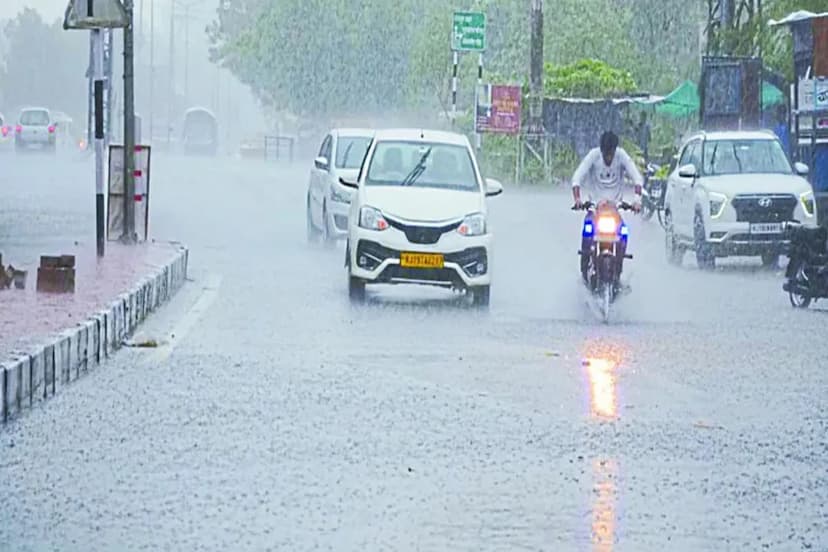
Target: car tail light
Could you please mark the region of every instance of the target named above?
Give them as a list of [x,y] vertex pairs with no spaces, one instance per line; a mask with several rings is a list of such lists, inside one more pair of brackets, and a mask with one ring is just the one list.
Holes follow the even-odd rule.
[[20,134],[22,131],[22,126],[18,124],[16,127],[16,133]]
[[8,136],[9,130],[8,126],[3,126],[2,129],[2,135],[5,136],[3,137]]
[[55,127],[54,125],[50,125],[48,128],[48,132],[51,134],[55,132]]

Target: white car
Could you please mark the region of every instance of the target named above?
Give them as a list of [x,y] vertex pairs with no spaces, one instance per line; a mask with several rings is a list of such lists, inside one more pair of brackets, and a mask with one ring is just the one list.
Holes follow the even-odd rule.
[[796,220],[807,226],[817,226],[816,205],[812,188],[804,176],[809,168],[799,162],[792,166],[776,136],[768,131],[725,131],[694,134],[683,146],[676,168],[668,178],[665,201],[666,231],[666,252],[669,263],[680,265],[686,250],[693,250],[700,269],[713,269],[717,258],[731,256],[760,256],[765,266],[776,266],[780,255],[787,245],[784,230],[788,221]]
[[308,240],[312,242],[320,239],[328,245],[347,236],[348,220],[352,190],[340,184],[340,178],[350,181],[356,181],[359,171],[373,135],[373,131],[368,129],[334,129],[325,137],[311,169],[307,195],[307,216],[306,214]]
[[52,153],[56,152],[56,125],[49,110],[45,108],[30,107],[21,110],[15,130],[15,151],[22,151],[33,148],[47,151]]
[[366,284],[419,284],[466,290],[478,306],[488,306],[490,298],[493,238],[487,215],[487,197],[502,194],[503,186],[495,180],[483,178],[470,143],[465,136],[453,133],[414,129],[395,129],[376,132],[356,182],[342,182],[356,190],[351,204],[346,252],[350,298],[356,302],[364,301]]

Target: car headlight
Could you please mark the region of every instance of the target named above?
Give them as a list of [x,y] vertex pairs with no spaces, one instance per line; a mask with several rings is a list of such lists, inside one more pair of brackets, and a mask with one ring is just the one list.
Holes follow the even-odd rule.
[[815,212],[815,203],[814,196],[813,192],[809,191],[800,195],[800,199],[803,209],[807,217],[813,217]]
[[480,213],[477,213],[466,216],[458,228],[457,227],[457,232],[462,235],[468,237],[484,235],[486,232],[486,218],[484,214]]
[[351,196],[350,193],[339,189],[336,187],[331,187],[330,197],[331,201],[340,203],[349,204],[351,200]]
[[372,207],[365,206],[360,209],[359,224],[362,228],[371,230],[382,231],[386,230],[389,226],[387,222],[379,210]]
[[719,218],[722,214],[728,199],[726,195],[714,192],[708,192],[709,200],[710,216],[713,218]]

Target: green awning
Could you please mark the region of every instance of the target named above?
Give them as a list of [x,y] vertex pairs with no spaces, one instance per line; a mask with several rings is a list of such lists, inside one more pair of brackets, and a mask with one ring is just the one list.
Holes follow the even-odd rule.
[[[652,103],[656,113],[675,118],[683,118],[692,116],[698,113],[700,105],[700,99],[696,83],[687,80],[665,97]],[[778,88],[766,81],[762,82],[762,105],[764,109],[785,103],[785,96]]]
[[763,81],[762,90],[762,107],[766,108],[784,104],[785,102],[785,96],[778,88],[766,81]]

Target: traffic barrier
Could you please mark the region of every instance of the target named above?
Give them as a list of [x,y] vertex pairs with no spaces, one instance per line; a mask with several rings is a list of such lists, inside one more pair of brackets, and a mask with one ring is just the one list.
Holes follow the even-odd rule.
[[[78,326],[63,332],[29,354],[15,357],[0,363],[0,419],[5,423],[16,418],[25,410],[53,396],[97,366],[103,364],[112,353],[119,349],[124,341],[151,313],[169,300],[186,281],[188,262],[188,249],[182,248],[175,258],[152,275],[144,279],[130,291],[121,295],[107,308],[95,314]],[[46,261],[53,264],[53,258]]]

